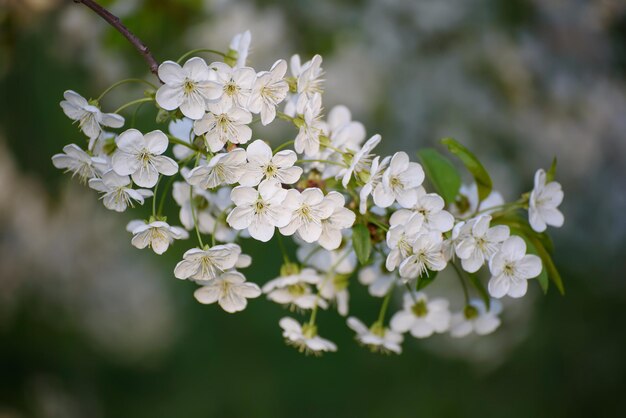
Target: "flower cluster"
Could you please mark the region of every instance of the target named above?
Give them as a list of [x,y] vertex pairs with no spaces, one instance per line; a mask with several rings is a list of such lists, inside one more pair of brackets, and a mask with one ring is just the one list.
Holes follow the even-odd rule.
[[[237,34],[222,60],[208,63],[200,57],[162,62],[157,73],[163,85],[150,87],[144,98],[130,102],[111,114],[100,111],[99,100],[88,100],[69,90],[60,106],[88,137],[87,149],[71,144],[51,159],[56,167],[72,173],[102,195],[104,206],[119,213],[152,198],[152,213],[149,218],[128,223],[132,246],[162,254],[177,240],[197,239],[173,270],[174,277],[198,283],[194,296],[202,304],[216,303],[229,314],[246,309],[248,299],[262,296],[298,314],[309,314],[308,321],[285,317],[278,321],[287,342],[306,354],[337,350],[336,345],[318,334],[318,311],[336,308],[356,335],[357,341],[375,352],[400,353],[405,332],[422,339],[441,332],[456,337],[491,334],[500,324],[500,298],[525,296],[529,279],[536,278],[545,291],[550,280],[562,291],[561,279],[550,258],[551,244],[545,232],[547,225],[560,227],[564,218],[558,208],[564,196],[559,184],[553,180],[555,169],[537,171],[533,190],[508,204],[492,187],[491,179],[474,155],[451,138],[441,142],[466,165],[475,182],[462,187],[455,166],[435,149],[420,152],[421,165],[402,151],[386,157],[374,152],[382,137],[368,134],[345,106],[335,106],[325,116],[321,102],[325,83],[321,55],[303,63],[297,54],[288,62],[280,59],[265,72],[246,66],[251,34]],[[285,259],[278,276],[259,287],[239,271],[253,262],[241,249],[247,238],[267,242],[277,237]],[[123,128],[126,120],[117,112],[142,102],[152,102],[158,110],[156,122],[168,127],[143,133],[131,126],[116,134],[108,128]],[[355,276],[374,298],[383,299],[371,326],[349,315],[349,295]],[[447,297],[429,297],[424,290],[446,269],[457,275],[466,303],[453,310]],[[270,142],[255,138],[254,124],[267,125],[279,120],[294,126],[294,139],[273,147]],[[179,207],[180,226],[172,226],[162,212],[170,195]],[[291,235],[298,249],[290,258],[280,238]],[[402,308],[387,318],[395,294],[402,293]],[[470,298],[470,288],[479,296]]]

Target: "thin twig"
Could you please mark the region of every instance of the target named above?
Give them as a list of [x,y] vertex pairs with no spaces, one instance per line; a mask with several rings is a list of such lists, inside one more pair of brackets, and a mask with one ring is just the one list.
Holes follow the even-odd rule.
[[123,24],[121,22],[119,18],[113,14],[93,0],[72,0],[76,3],[81,3],[92,10],[112,26],[125,37],[144,58],[148,65],[152,73],[158,77],[158,68],[159,64],[146,45]]

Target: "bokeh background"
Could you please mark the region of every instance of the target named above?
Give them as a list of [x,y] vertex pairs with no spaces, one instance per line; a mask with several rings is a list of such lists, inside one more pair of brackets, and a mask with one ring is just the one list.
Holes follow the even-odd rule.
[[[191,297],[195,285],[174,279],[171,271],[186,246],[180,245],[161,257],[134,249],[124,228],[131,215],[105,211],[94,193],[54,169],[49,158],[65,144],[84,140],[58,106],[65,88],[93,97],[113,82],[126,77],[152,77],[135,51],[113,30],[87,9],[68,0],[0,0],[0,417],[153,417],[399,417],[430,416],[531,417],[622,416],[626,407],[626,95],[626,2],[619,0],[281,0],[146,0],[102,1],[149,45],[159,60],[175,58],[193,48],[226,49],[231,35],[250,28],[253,35],[252,64],[259,69],[297,52],[307,58],[321,52],[326,73],[325,107],[345,103],[372,133],[382,133],[381,153],[403,149],[410,153],[452,135],[479,154],[501,192],[510,199],[531,188],[533,172],[559,157],[558,178],[565,190],[566,226],[553,232],[557,250],[554,257],[565,281],[567,295],[562,297],[552,288],[545,298],[535,285],[524,300],[508,303],[502,328],[490,337],[458,341],[441,335],[426,341],[407,340],[402,356],[378,356],[360,348],[338,314],[321,314],[322,334],[339,344],[339,352],[319,358],[305,357],[283,344],[277,322],[285,313],[281,307],[256,299],[243,314],[228,315],[216,307],[201,306]],[[246,252],[263,258],[246,275],[260,284],[277,275],[280,259],[267,257],[278,250],[247,243]],[[378,307],[359,284],[352,283],[353,312],[369,321]],[[103,104],[108,111],[142,93],[129,87],[107,97]],[[151,126],[155,113],[146,106],[137,113],[137,126]],[[294,135],[285,127],[259,134],[281,139]]]

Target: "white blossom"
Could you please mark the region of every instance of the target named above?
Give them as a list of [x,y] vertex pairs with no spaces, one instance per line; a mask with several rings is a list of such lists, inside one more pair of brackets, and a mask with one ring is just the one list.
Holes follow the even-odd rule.
[[196,290],[193,295],[199,303],[206,304],[211,304],[217,302],[222,309],[229,313],[233,313],[241,311],[245,309],[247,305],[247,299],[260,296],[261,291],[256,283],[246,282],[245,278],[241,273],[234,271],[229,271],[222,274]]
[[494,254],[489,263],[489,266],[492,276],[488,284],[488,288],[490,295],[496,298],[501,298],[506,295],[515,298],[523,297],[527,291],[527,280],[536,277],[541,273],[542,267],[541,259],[537,256],[532,254],[526,254],[526,245],[523,239],[517,236],[512,236],[503,242],[498,252]]
[[267,282],[262,288],[263,293],[267,294],[268,299],[277,303],[295,308],[304,309],[313,309],[316,305],[326,310],[327,306],[326,301],[318,297],[312,290],[311,285],[317,285],[322,280],[319,274],[313,268],[305,268],[301,270],[288,265],[288,268],[283,268],[280,276]]
[[132,183],[129,176],[122,176],[111,170],[103,174],[102,178],[93,178],[89,180],[89,186],[96,191],[103,193],[102,198],[105,208],[119,212],[124,212],[128,206],[133,207],[133,200],[143,205],[144,199],[153,195],[152,191],[144,189],[132,189]]
[[450,336],[459,338],[464,337],[473,332],[479,335],[486,335],[495,331],[499,326],[501,322],[498,316],[501,312],[502,308],[501,303],[493,298],[490,302],[490,308],[488,311],[483,301],[478,299],[472,299],[462,312],[454,313],[451,318]]
[[139,131],[135,129],[130,129],[120,134],[116,139],[117,149],[112,158],[112,166],[114,171],[120,175],[130,175],[133,180],[138,186],[149,188],[155,186],[158,180],[159,174],[170,176],[178,173],[178,164],[169,157],[162,155],[166,150],[168,145],[168,140],[164,133],[159,130],[152,131],[144,135]]
[[422,229],[424,217],[421,214],[407,211],[402,212],[398,211],[393,214],[390,219],[390,227],[386,234],[386,241],[387,247],[391,250],[387,256],[385,267],[390,271],[395,270],[407,257],[413,253],[413,244]]
[[314,95],[320,95],[323,91],[322,85],[324,80],[321,78],[324,73],[321,67],[322,61],[322,57],[316,54],[313,58],[302,66],[297,77],[297,90],[299,95],[297,103],[297,107],[302,107],[307,102],[313,99]]
[[383,173],[390,161],[390,157],[386,157],[380,162],[380,156],[376,156],[372,161],[366,181],[360,191],[359,195],[360,201],[359,210],[362,215],[367,213],[368,198],[373,191],[380,183],[383,177]]
[[253,85],[256,79],[256,73],[253,68],[245,67],[231,67],[227,64],[222,62],[214,62],[209,66],[215,70],[216,78],[210,87],[212,99],[218,99],[219,106],[224,110],[230,109],[232,105],[246,110]]
[[294,165],[297,159],[296,153],[291,150],[284,150],[272,155],[272,150],[263,140],[255,140],[246,148],[246,154],[248,162],[245,166],[245,173],[240,180],[240,184],[244,186],[256,186],[264,179],[276,180],[280,183],[287,184],[292,184],[297,182],[302,174],[303,168]]
[[417,292],[412,294],[406,292],[404,296],[403,310],[394,314],[390,321],[390,326],[393,331],[403,333],[409,331],[415,338],[426,338],[430,336],[434,333],[444,333],[449,329],[451,316],[449,309],[449,303],[446,299],[440,298],[429,300],[425,293]]
[[[180,206],[179,217],[182,224],[187,230],[193,229],[196,222],[200,232],[207,234],[213,234],[216,220],[210,210],[212,198],[210,193],[197,187],[193,187],[185,182],[174,182],[172,189],[172,194],[175,201]],[[194,224],[194,214],[196,221]]]
[[100,157],[93,157],[87,153],[75,144],[68,144],[63,149],[64,153],[56,154],[52,157],[52,162],[55,167],[59,169],[63,169],[71,173],[79,178],[82,183],[86,182],[90,179],[96,177],[98,173],[98,165],[104,165],[108,162]]
[[315,94],[312,98],[303,105],[303,107],[298,107],[299,118],[296,119],[299,127],[299,131],[294,141],[294,148],[296,152],[300,154],[304,153],[307,156],[313,156],[317,154],[320,148],[320,137],[324,132],[326,128],[325,124],[321,119],[321,109],[322,111],[321,95]]
[[322,220],[327,218],[332,214],[334,207],[331,200],[325,200],[323,192],[318,188],[308,188],[300,192],[295,189],[288,190],[282,205],[285,208],[291,213],[291,217],[288,223],[279,230],[284,235],[292,235],[296,232],[305,241],[310,243],[317,241],[322,233]]
[[448,211],[444,210],[445,203],[442,197],[435,193],[427,193],[422,186],[408,191],[406,193],[415,195],[405,200],[416,202],[405,209],[400,209],[395,213],[400,213],[408,209],[414,212],[420,213],[424,218],[424,227],[430,231],[446,232],[452,229],[454,225],[454,217]]
[[416,203],[417,195],[407,192],[420,186],[424,179],[424,172],[420,164],[414,162],[410,162],[408,155],[404,152],[397,152],[391,159],[389,166],[385,171],[382,177],[382,181],[378,183],[373,192],[374,203],[381,208],[385,208],[391,206],[396,200],[404,207],[411,207]]
[[219,152],[229,142],[235,144],[245,144],[251,139],[252,131],[248,125],[252,120],[252,115],[247,110],[222,102],[207,105],[210,111],[194,123],[194,133],[197,135],[204,135],[206,149],[212,152]]
[[323,352],[333,352],[337,350],[336,345],[332,342],[318,336],[317,331],[317,327],[314,325],[306,324],[302,325],[292,318],[288,317],[283,317],[279,322],[280,327],[283,329],[283,336],[289,345],[292,345],[297,348],[300,352],[304,352],[307,354],[320,354]]
[[231,198],[236,206],[230,213],[227,218],[227,222],[235,229],[240,230],[247,229],[251,236],[259,241],[268,242],[273,236],[275,227],[284,227],[290,222],[291,214],[282,204],[287,194],[287,190],[283,189],[277,181],[265,180],[259,184],[258,190],[253,188],[244,186],[239,186],[234,188],[231,193]]
[[561,227],[564,222],[564,217],[558,208],[562,201],[564,196],[561,186],[558,182],[553,181],[546,184],[546,174],[543,169],[539,169],[535,174],[534,183],[534,188],[530,194],[529,203],[529,221],[532,228],[538,232],[543,232],[550,225],[556,227]]
[[435,271],[440,271],[444,269],[447,264],[442,251],[442,237],[440,233],[432,232],[419,234],[412,244],[412,254],[407,257],[399,266],[399,274],[404,279],[414,279],[428,273],[428,270]]
[[371,163],[372,159],[371,151],[376,147],[381,140],[381,136],[377,134],[366,141],[362,148],[358,151],[354,155],[351,159],[349,167],[343,170],[339,173],[338,177],[342,178],[342,186],[347,187],[352,175],[368,169]]
[[217,245],[207,249],[193,248],[185,252],[183,256],[183,260],[178,263],[174,270],[175,277],[179,279],[190,279],[203,282],[212,280],[217,278],[224,272],[234,267],[241,253],[241,248],[235,244],[226,244],[222,245]]
[[289,88],[289,84],[283,79],[287,70],[287,63],[283,60],[277,60],[268,72],[259,73],[253,86],[248,105],[250,112],[261,115],[261,121],[263,125],[267,125],[275,119],[276,115],[276,106],[286,99]]
[[229,152],[225,153],[218,153],[211,158],[208,163],[199,165],[191,170],[186,178],[187,182],[192,185],[197,186],[203,189],[212,189],[222,185],[229,185],[239,182],[242,176],[245,173],[246,151],[240,148],[236,148]]
[[365,324],[355,317],[349,317],[346,322],[350,328],[357,333],[356,338],[360,343],[368,347],[373,351],[389,352],[393,352],[400,355],[402,351],[401,344],[403,341],[403,335],[393,331],[378,324],[374,324],[371,328],[366,327]]
[[499,248],[502,242],[506,240],[510,234],[509,227],[505,225],[497,225],[490,228],[491,215],[482,215],[470,220],[461,227],[455,248],[457,256],[461,259],[461,263],[464,270],[471,273],[478,271],[485,261],[489,261],[493,255]]
[[102,131],[102,126],[114,128],[121,128],[124,123],[124,118],[120,115],[113,113],[104,113],[94,104],[89,103],[86,99],[77,93],[71,90],[64,91],[64,99],[60,104],[65,114],[71,119],[78,122],[80,128],[90,140],[90,150],[92,147],[93,141],[99,137]]
[[206,101],[218,98],[212,87],[215,83],[216,75],[207,65],[205,61],[197,56],[186,61],[182,68],[178,63],[171,61],[165,61],[158,67],[158,75],[163,84],[158,90],[155,98],[158,105],[165,110],[171,111],[179,108],[183,115],[194,120],[202,118],[206,109]]
[[138,249],[149,247],[156,253],[160,255],[165,252],[175,239],[188,239],[188,233],[183,228],[172,226],[163,221],[154,221],[148,222],[141,220],[135,220],[128,223],[126,229],[134,235],[130,243]]
[[492,190],[488,196],[483,200],[479,202],[478,188],[476,183],[474,182],[469,185],[463,184],[459,190],[458,196],[455,202],[449,206],[450,212],[455,216],[461,218],[469,216],[476,212],[480,212],[485,214],[489,214],[494,211],[491,208],[499,207],[505,203],[504,199],[498,191]]
[[229,46],[229,56],[233,55],[236,59],[235,67],[243,67],[245,66],[251,42],[251,33],[248,29],[247,31],[235,35],[232,39]]

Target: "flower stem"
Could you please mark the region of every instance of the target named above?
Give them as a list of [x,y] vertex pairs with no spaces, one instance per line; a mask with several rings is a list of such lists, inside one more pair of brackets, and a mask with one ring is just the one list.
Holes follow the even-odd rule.
[[290,145],[294,144],[295,141],[293,140],[289,140],[291,141],[287,141],[280,145],[274,150],[274,154]]
[[107,94],[114,89],[119,86],[125,84],[134,82],[147,84],[151,87],[156,90],[157,88],[155,85],[145,80],[136,78],[128,78],[130,79],[125,79],[117,82],[112,85],[102,92],[98,98],[95,100],[99,101]]
[[393,282],[391,286],[384,299],[380,309],[377,321],[381,326],[384,324],[384,318],[387,310],[392,293],[393,293],[395,281]]
[[300,159],[302,160],[297,160],[296,163],[312,163],[316,162],[344,167],[345,169],[346,165],[345,164],[333,161],[321,159]]
[[176,62],[179,64],[188,57],[194,54],[196,54],[202,52],[212,53],[218,55],[222,57],[227,57],[225,56],[227,55],[222,52],[216,50],[210,49],[196,49],[189,51],[184,54],[180,57],[178,59]]
[[152,211],[152,216],[156,218],[157,214],[156,209],[156,204],[158,187],[162,177],[160,174],[155,185],[154,192],[153,191]]
[[290,260],[287,253],[286,248],[282,239],[282,237],[279,232],[277,235],[277,240],[281,251],[283,255],[283,258],[285,263],[289,263],[291,261]]
[[467,287],[467,285],[465,282],[463,273],[461,269],[453,262],[449,263],[452,265],[455,270],[460,281],[462,286],[466,303],[467,304],[469,304],[469,295]]
[[141,103],[150,102],[155,100],[152,98],[142,98],[130,102],[125,104],[121,106],[112,113],[118,113],[123,110],[131,106]]

